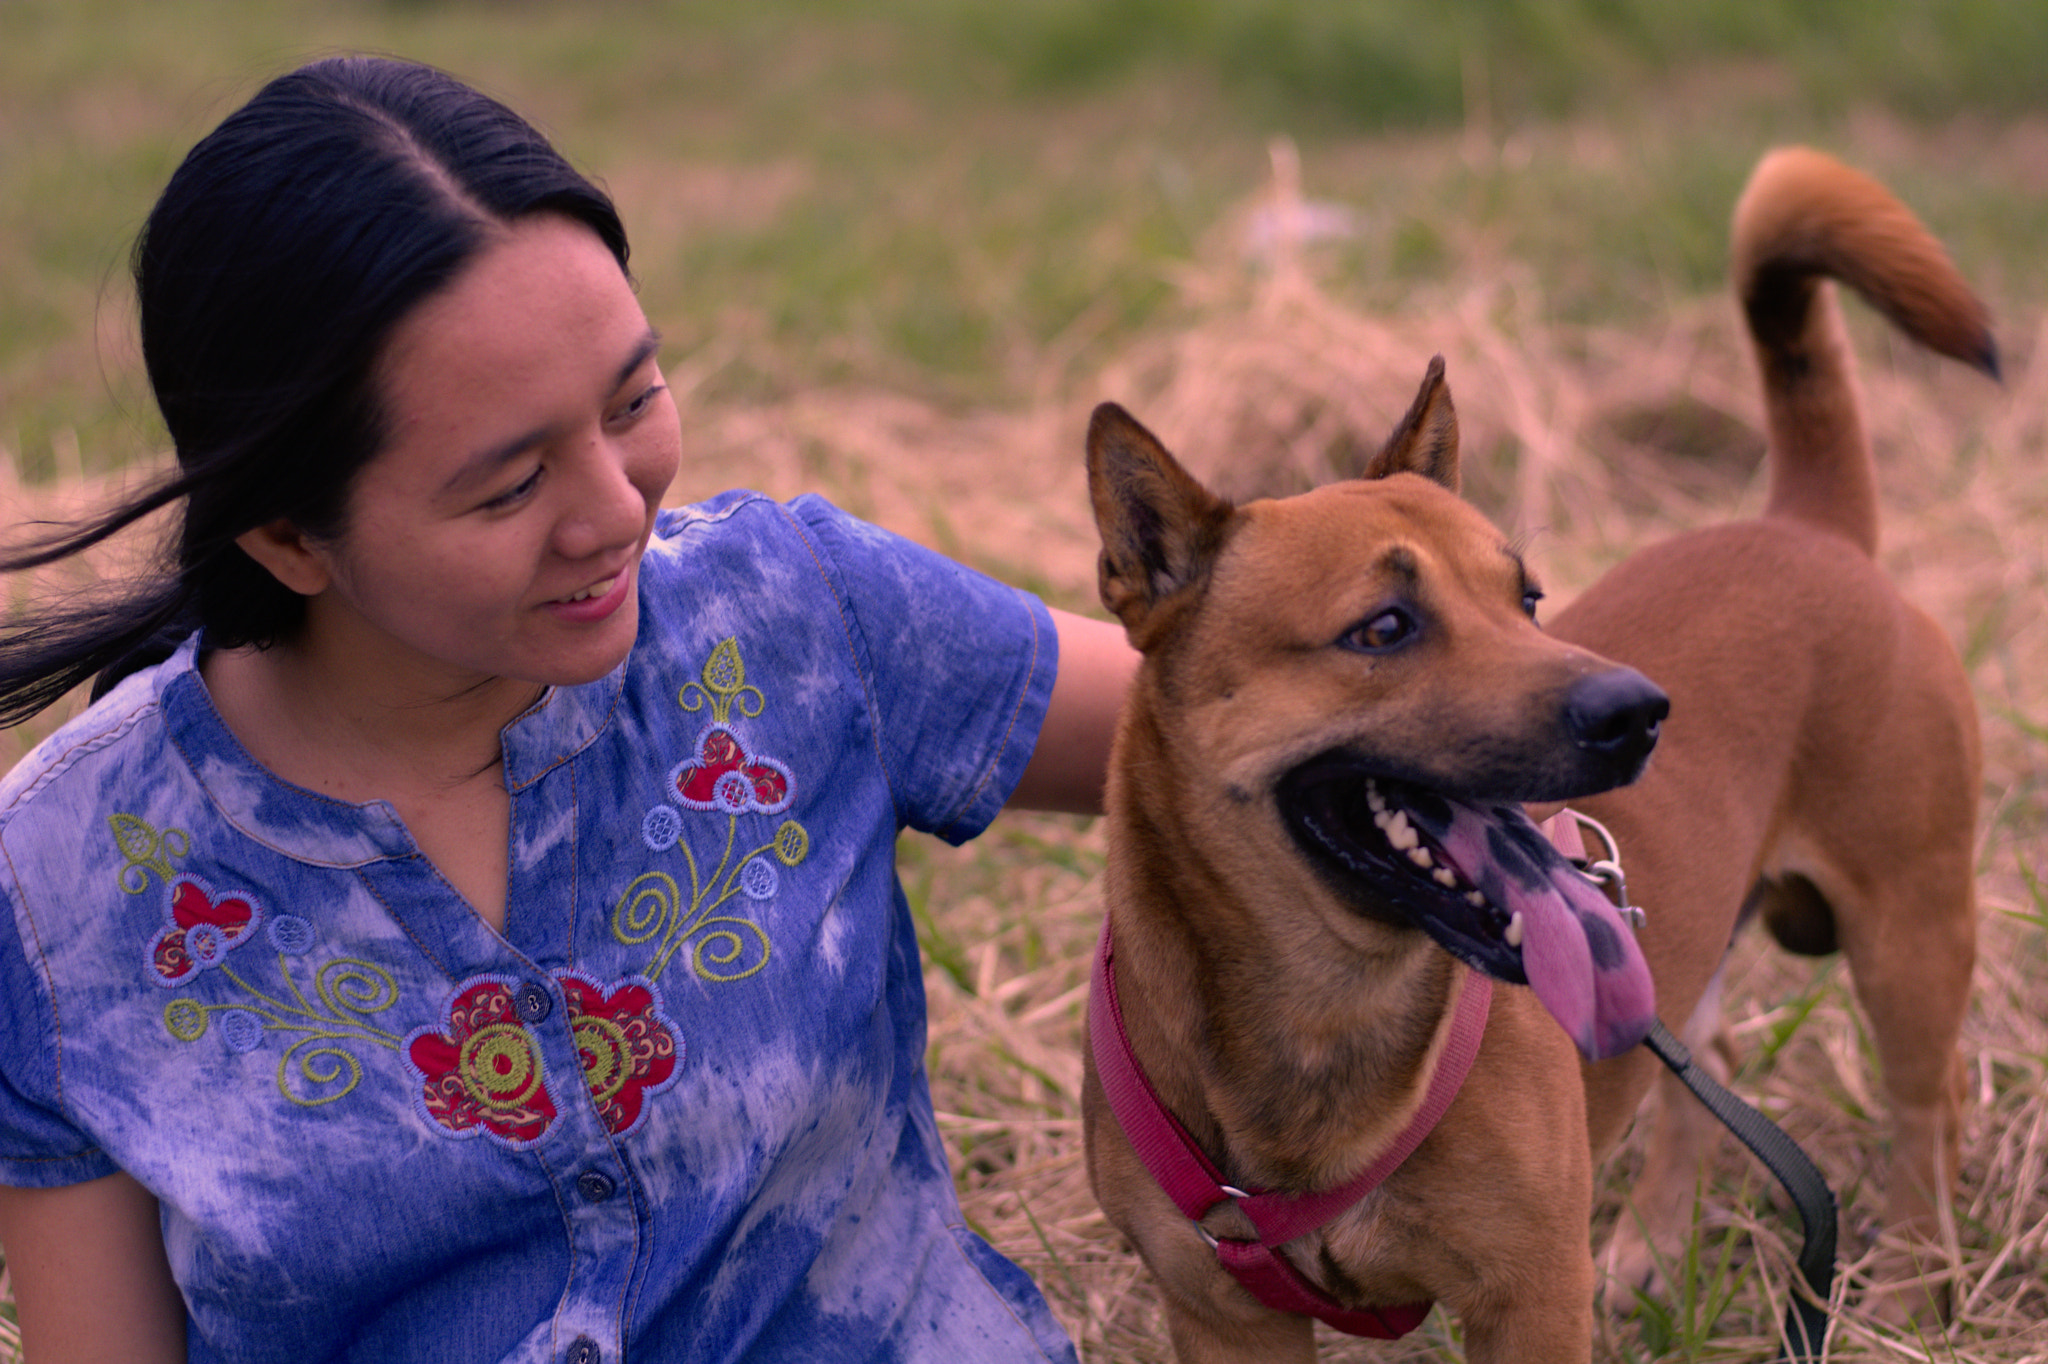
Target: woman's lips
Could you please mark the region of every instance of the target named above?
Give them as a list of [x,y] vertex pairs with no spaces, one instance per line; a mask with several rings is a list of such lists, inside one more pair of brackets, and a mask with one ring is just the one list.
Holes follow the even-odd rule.
[[579,623],[595,622],[609,617],[624,603],[632,587],[633,575],[628,567],[569,596],[546,603],[544,608],[560,617]]

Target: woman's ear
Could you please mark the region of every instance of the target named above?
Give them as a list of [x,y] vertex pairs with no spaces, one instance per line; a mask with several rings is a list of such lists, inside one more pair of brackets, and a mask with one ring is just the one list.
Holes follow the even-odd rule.
[[237,545],[290,591],[306,597],[316,596],[332,582],[327,558],[296,525],[286,519],[279,519],[244,533],[236,538]]

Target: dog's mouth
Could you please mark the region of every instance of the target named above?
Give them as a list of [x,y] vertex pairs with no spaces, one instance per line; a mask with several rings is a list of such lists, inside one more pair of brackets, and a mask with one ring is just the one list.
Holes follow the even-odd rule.
[[1654,1021],[1654,986],[1631,929],[1595,882],[1564,858],[1516,805],[1465,802],[1418,785],[1367,772],[1349,758],[1328,755],[1294,769],[1279,783],[1280,808],[1296,839],[1359,912],[1396,924],[1418,926],[1459,959],[1497,979],[1530,986],[1586,1057],[1600,1059],[1622,1054],[1640,1042]]

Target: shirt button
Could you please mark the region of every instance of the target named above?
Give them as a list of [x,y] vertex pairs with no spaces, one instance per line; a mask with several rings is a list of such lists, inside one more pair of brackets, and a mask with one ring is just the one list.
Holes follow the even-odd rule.
[[590,1169],[577,1178],[577,1189],[588,1202],[601,1203],[609,1199],[615,1191],[614,1181],[602,1172]]
[[548,1018],[553,1006],[553,1001],[546,989],[538,983],[529,981],[521,985],[516,992],[514,1002],[519,1017],[529,1025],[537,1024]]
[[587,1335],[576,1339],[570,1347],[565,1357],[566,1364],[601,1364],[602,1358],[601,1347]]

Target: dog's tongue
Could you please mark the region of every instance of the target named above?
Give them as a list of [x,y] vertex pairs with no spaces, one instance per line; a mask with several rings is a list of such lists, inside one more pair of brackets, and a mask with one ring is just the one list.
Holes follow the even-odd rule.
[[1622,1054],[1641,1042],[1654,1020],[1654,985],[1630,927],[1598,887],[1566,860],[1518,809],[1482,811],[1453,802],[1449,827],[1436,835],[1446,854],[1494,906],[1521,917],[1521,956],[1530,987],[1587,1057],[1598,1060]]

